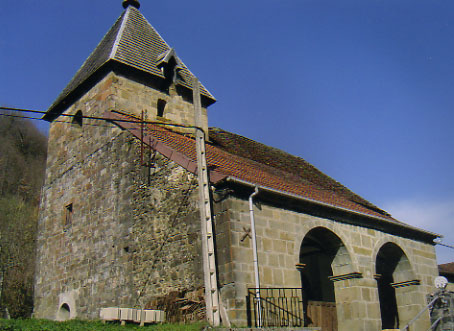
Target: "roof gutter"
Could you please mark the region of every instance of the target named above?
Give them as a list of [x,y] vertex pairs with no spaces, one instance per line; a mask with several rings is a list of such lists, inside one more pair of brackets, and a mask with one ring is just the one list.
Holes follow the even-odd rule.
[[391,225],[398,226],[420,232],[437,238],[442,238],[442,235],[438,234],[415,227],[404,223],[397,223],[393,222],[388,219],[381,217],[367,214],[357,211],[351,209],[345,208],[322,202],[312,199],[303,197],[299,195],[282,191],[264,186],[261,186],[248,181],[243,180],[230,176],[226,178],[226,182],[232,182],[236,183],[250,187],[260,189],[260,190],[279,195],[322,206],[345,212],[352,214],[377,220],[382,221]]

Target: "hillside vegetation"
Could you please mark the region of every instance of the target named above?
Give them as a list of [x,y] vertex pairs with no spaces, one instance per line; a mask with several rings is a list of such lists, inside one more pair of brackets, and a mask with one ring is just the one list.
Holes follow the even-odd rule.
[[47,146],[47,138],[35,127],[31,121],[10,117],[0,116],[0,309],[8,308],[11,317],[29,317],[33,307],[33,287],[35,243],[38,213],[39,197],[44,175]]

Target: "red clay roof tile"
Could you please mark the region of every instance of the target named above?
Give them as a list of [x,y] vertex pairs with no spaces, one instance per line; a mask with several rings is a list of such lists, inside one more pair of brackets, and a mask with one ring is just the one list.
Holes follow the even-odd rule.
[[449,275],[454,276],[454,262],[449,263],[443,264],[438,265],[439,273],[442,275]]
[[[210,129],[210,141],[206,145],[206,151],[207,165],[210,170],[210,179],[214,183],[226,178],[231,177],[269,188],[300,196],[308,199],[372,216],[383,218],[393,222],[400,223],[384,211],[358,196],[302,159],[279,150],[256,142],[241,136],[218,129]],[[150,135],[152,142],[144,141],[156,149],[159,144],[163,144],[162,149],[170,149],[166,156],[170,157],[170,153],[176,153],[180,155],[176,160],[182,158],[192,160],[192,168],[194,172],[196,161],[195,142],[191,136],[175,132],[158,125],[148,124],[145,128],[145,134]],[[116,123],[129,130],[137,136],[139,123]],[[123,115],[110,113],[109,118],[125,119],[132,118]],[[187,162],[181,166],[189,167]]]

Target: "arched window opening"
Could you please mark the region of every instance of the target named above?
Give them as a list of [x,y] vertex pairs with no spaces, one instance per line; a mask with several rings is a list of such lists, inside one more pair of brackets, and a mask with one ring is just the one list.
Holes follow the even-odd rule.
[[161,99],[159,99],[157,103],[157,116],[160,117],[164,117],[164,112],[166,105],[166,101]]
[[57,319],[60,321],[65,321],[70,319],[70,308],[68,304],[66,303],[65,303],[61,305],[59,309]]
[[83,123],[83,115],[81,110],[78,110],[75,114],[72,120],[72,124],[74,127],[78,127],[81,128]]
[[411,267],[407,257],[400,247],[393,243],[387,243],[381,247],[376,258],[376,277],[380,306],[382,325],[382,329],[388,329],[399,328],[399,313],[398,309],[399,305],[396,295],[396,290],[392,285],[401,281],[414,279]]

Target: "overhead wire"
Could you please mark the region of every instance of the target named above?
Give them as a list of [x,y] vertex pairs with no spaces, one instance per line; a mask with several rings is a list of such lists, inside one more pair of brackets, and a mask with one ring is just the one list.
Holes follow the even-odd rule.
[[452,249],[454,249],[454,246],[450,245],[435,241],[435,244],[446,247]]
[[[9,107],[0,107],[0,110],[9,111],[22,112],[40,114],[45,114],[48,112],[43,111],[28,109]],[[99,117],[79,115],[66,114],[62,114],[59,116],[74,118],[74,117],[86,119],[97,120],[108,122],[111,120],[105,118]],[[4,114],[0,113],[0,116],[12,117],[19,118],[35,120],[44,121],[49,122],[43,118],[39,118],[26,116],[22,115]],[[84,125],[94,126],[101,127],[109,127],[106,125],[102,125],[90,123],[85,123]],[[52,122],[71,124],[71,122],[60,120],[53,120]],[[137,123],[137,121],[127,120],[117,120],[120,122],[130,122]]]
[[[17,118],[24,119],[35,120],[39,121],[43,121],[47,122],[47,121],[41,118],[37,118],[33,117],[18,115],[8,114],[4,114],[0,113],[0,116]],[[98,124],[90,123],[84,123],[84,126],[103,127],[109,127],[109,125]],[[59,120],[54,120],[53,122],[68,124],[72,124],[73,123],[65,121]]]
[[4,114],[0,113],[0,116],[9,117],[25,119],[40,120],[42,119],[31,117],[19,115],[8,114]]
[[[154,124],[156,125],[176,127],[185,128],[191,128],[203,131],[203,129],[199,127],[172,123],[165,123],[158,121],[152,121],[144,120],[137,118],[136,120],[122,119],[114,119],[114,120],[102,117],[91,116],[70,114],[58,114],[58,116],[74,118],[74,117],[86,119],[105,121],[109,122],[132,123]],[[19,108],[9,107],[0,107],[0,110],[10,111],[25,112],[41,114],[47,114],[49,112],[36,110]],[[112,112],[125,115],[123,113],[115,110],[111,110]],[[39,118],[32,118],[32,119],[48,121],[43,118],[37,119]],[[134,115],[128,115],[132,117]],[[62,121],[66,124],[67,122]],[[56,122],[55,120],[51,122]]]
[[[157,125],[178,127],[200,129],[199,127],[182,125],[170,123],[165,123],[154,121],[140,120],[142,119],[137,118],[137,120],[117,119],[113,120],[101,117],[89,116],[81,115],[63,114],[59,114],[59,116],[68,117],[76,117],[86,119],[96,120],[108,122],[138,123],[149,124],[153,124]],[[34,113],[39,114],[47,114],[47,112],[43,111],[11,107],[0,107],[0,110],[22,112]],[[48,121],[43,118],[38,118],[20,115],[6,114],[0,113],[0,116],[19,118],[26,119]],[[454,250],[454,246],[435,241],[434,243],[437,245],[443,246]],[[90,123],[83,124],[86,125],[96,127],[108,127],[108,125],[102,125]],[[59,120],[54,120],[51,122],[57,122],[62,123],[71,124],[73,123],[65,121]],[[117,111],[113,112],[121,113]]]

